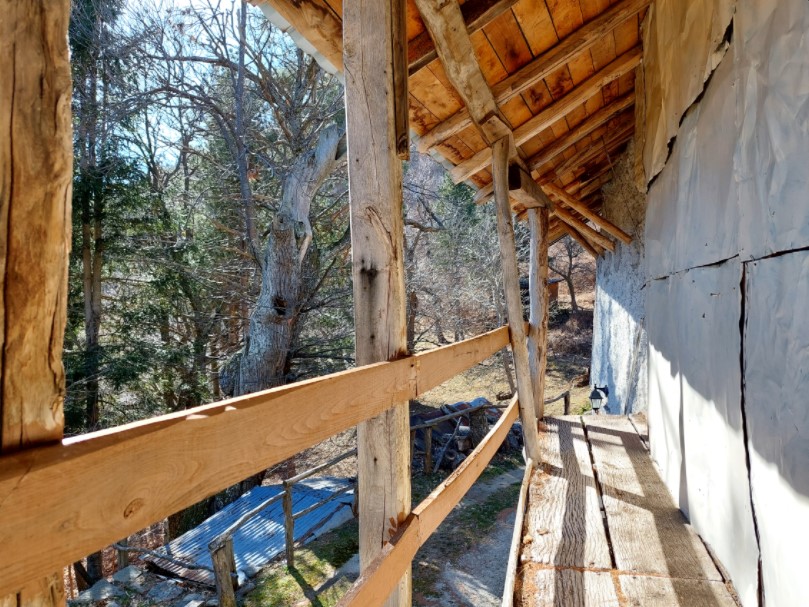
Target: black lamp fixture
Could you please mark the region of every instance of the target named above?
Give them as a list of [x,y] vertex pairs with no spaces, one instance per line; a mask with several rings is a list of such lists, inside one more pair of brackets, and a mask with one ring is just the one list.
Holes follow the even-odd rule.
[[608,386],[599,387],[594,385],[591,393],[589,397],[594,414],[599,414],[600,412],[602,401],[604,398],[609,396],[609,390]]

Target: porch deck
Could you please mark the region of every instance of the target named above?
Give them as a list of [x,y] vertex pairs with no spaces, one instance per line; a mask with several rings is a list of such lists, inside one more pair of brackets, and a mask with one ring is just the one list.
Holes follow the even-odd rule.
[[517,604],[526,607],[613,606],[673,607],[733,607],[737,605],[724,579],[701,540],[676,507],[647,450],[647,433],[644,417],[568,416],[546,419],[540,433],[542,457],[531,479],[515,593]]

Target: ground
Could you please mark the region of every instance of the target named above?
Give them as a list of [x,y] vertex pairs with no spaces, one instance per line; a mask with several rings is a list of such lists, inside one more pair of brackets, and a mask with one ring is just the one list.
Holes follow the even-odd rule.
[[[511,539],[516,502],[522,477],[521,458],[515,454],[498,455],[467,495],[419,551],[413,563],[413,605],[424,607],[465,606],[483,607],[499,605],[505,576],[505,563]],[[296,552],[297,569],[289,570],[282,559],[262,572],[256,580],[256,588],[244,600],[245,607],[258,607],[266,605],[318,606],[327,607],[336,603],[358,576],[358,565],[356,557],[358,528],[355,520],[317,539]],[[447,474],[443,473],[415,477],[413,481],[413,503],[421,501]]]

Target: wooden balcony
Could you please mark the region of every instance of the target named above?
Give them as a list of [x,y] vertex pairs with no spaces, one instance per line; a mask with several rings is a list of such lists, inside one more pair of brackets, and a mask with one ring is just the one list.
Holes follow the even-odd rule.
[[674,607],[732,607],[736,604],[726,580],[703,543],[676,506],[648,453],[646,424],[643,417],[587,416],[550,417],[540,423],[541,462],[531,474],[515,587],[515,604],[527,607],[613,606]]

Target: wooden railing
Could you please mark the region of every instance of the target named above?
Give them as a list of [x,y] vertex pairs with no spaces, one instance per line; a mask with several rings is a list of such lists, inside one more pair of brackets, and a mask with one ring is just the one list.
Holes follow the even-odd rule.
[[[417,397],[485,359],[509,344],[509,331],[505,327],[468,340],[390,362],[384,362],[69,439],[59,443],[1,456],[0,464],[0,597],[17,591],[32,579],[60,568],[160,520],[363,421],[376,416],[400,402]],[[372,584],[359,583],[350,596],[386,596],[384,586],[395,584],[417,549],[457,503],[494,454],[517,416],[517,400],[513,400],[492,432],[445,482],[414,510],[396,538],[360,580],[371,579]],[[392,577],[380,576],[379,571],[390,571]]]

